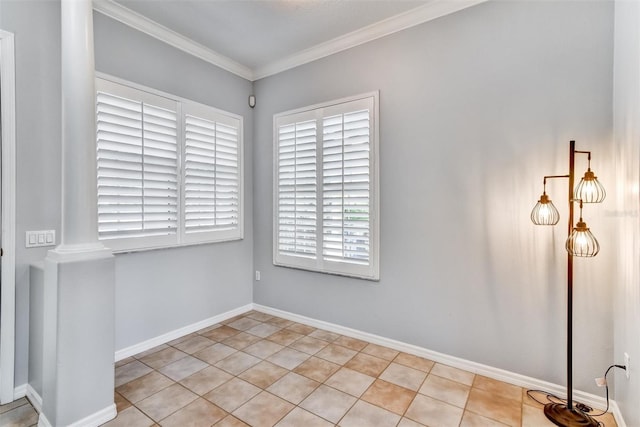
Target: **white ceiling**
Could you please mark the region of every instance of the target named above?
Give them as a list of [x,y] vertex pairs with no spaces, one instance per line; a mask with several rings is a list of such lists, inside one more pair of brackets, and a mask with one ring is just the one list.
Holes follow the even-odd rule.
[[93,0],[96,10],[121,21],[246,78],[253,80],[365,42],[486,0]]

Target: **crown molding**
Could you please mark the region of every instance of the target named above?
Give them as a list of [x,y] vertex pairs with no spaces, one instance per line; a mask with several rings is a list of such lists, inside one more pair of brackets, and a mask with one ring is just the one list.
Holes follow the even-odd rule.
[[254,81],[331,55],[415,26],[484,2],[489,0],[433,0],[423,6],[409,10],[403,13],[378,22],[320,44],[287,57],[273,62],[254,70]]
[[111,0],[93,0],[93,7],[96,11],[194,56],[250,81],[254,81],[331,55],[435,19],[487,1],[489,0],[433,0],[423,6],[413,9],[347,34],[281,59],[269,63],[254,70],[212,50],[158,23]]
[[196,57],[250,81],[254,80],[253,71],[249,68],[194,41],[146,17],[111,0],[93,0],[93,9],[98,12],[159,40]]

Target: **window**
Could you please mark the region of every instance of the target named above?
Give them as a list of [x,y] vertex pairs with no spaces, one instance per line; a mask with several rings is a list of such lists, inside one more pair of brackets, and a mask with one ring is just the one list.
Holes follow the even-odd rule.
[[98,237],[108,246],[117,251],[133,250],[238,239],[242,239],[242,208],[241,204],[242,174],[242,118],[207,106],[147,89],[125,85],[102,79],[96,79],[98,219]]
[[377,128],[378,94],[374,93],[280,114],[274,118],[274,264],[291,267],[378,280],[378,176],[377,155],[378,135]]

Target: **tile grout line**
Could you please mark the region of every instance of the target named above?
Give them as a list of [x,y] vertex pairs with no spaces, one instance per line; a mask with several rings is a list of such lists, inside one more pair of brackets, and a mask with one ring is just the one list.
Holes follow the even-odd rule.
[[[281,414],[277,414],[278,418],[273,424],[278,424],[297,409],[304,411],[326,421],[335,426],[339,425],[352,411],[359,401],[363,401],[371,406],[400,417],[396,425],[406,418],[423,426],[422,422],[407,416],[408,411],[416,401],[419,394],[452,407],[461,409],[462,413],[458,425],[461,425],[467,413],[483,417],[499,423],[505,422],[495,418],[495,414],[486,415],[468,409],[472,391],[477,390],[485,392],[491,392],[484,383],[478,384],[479,375],[470,372],[473,376],[470,384],[460,382],[452,377],[444,377],[433,372],[438,363],[431,361],[428,370],[419,369],[412,366],[406,358],[403,364],[399,359],[404,352],[333,332],[255,311],[249,311],[194,332],[157,346],[157,350],[150,353],[146,352],[131,356],[132,360],[125,364],[119,366],[120,369],[136,361],[148,368],[152,371],[123,383],[114,390],[132,407],[137,409],[155,423],[159,423],[181,411],[199,399],[203,400],[221,410],[225,415],[215,423],[219,423],[230,417],[239,419],[234,413],[252,401],[263,392],[272,397],[292,405],[291,409]],[[315,393],[322,386],[355,398],[354,402],[345,410],[335,424],[317,413],[300,406],[304,401]],[[136,405],[176,384],[197,397],[157,421]],[[259,390],[257,394],[244,401],[237,407],[230,411],[225,410],[214,402],[203,396],[227,384],[233,380],[246,382]],[[376,403],[363,399],[379,380],[412,392],[412,397],[404,407],[401,414],[385,407],[380,401]],[[462,407],[441,398],[419,393],[431,377],[441,378],[468,387],[466,398]],[[135,405],[116,389],[153,373],[154,372],[171,382],[167,385],[142,398]],[[291,374],[299,375],[316,384],[297,404],[268,390],[274,384],[286,376]],[[215,368],[231,377],[207,392],[196,392],[181,382],[211,367]],[[347,369],[374,379],[358,396],[341,389],[339,383],[327,384],[327,382],[343,369]],[[381,377],[393,364],[418,371],[423,376],[415,390],[400,384]],[[244,379],[239,377],[258,365],[267,362],[287,371],[264,386],[255,383],[258,379]],[[207,365],[177,380],[167,376],[160,370],[189,357]],[[321,381],[311,378],[309,374],[295,372],[298,367],[314,358],[335,365],[336,369],[331,372]],[[382,360],[387,363],[376,374],[366,373],[353,366],[347,367],[350,362],[360,355],[364,355]],[[290,349],[303,354],[307,357],[301,362],[291,368],[275,364],[267,359],[286,349]],[[238,354],[243,354],[259,361],[246,367],[240,366],[241,370],[232,372],[215,365]],[[165,363],[155,368],[147,364],[143,359],[169,348],[175,351],[183,353],[183,356]],[[195,355],[201,351],[218,344],[234,350],[213,364]],[[267,354],[263,357],[248,352],[248,348],[260,342],[268,342],[282,347],[275,352]],[[181,350],[178,345],[199,337],[205,338],[213,342],[209,346],[190,352],[186,351],[188,344],[184,345],[185,350]],[[292,346],[304,338],[312,338],[325,344],[313,353],[311,347],[306,352]],[[536,406],[527,404],[524,395],[525,390],[521,387],[515,386],[520,391],[519,414],[520,426],[524,421],[524,404],[539,410]],[[249,330],[265,325],[276,326],[278,329],[266,336],[256,335]],[[270,340],[271,336],[286,331],[300,335],[290,342],[285,338],[281,341]],[[344,359],[338,356],[345,354],[328,352],[318,355],[331,346],[332,351],[337,348],[350,351],[354,353],[346,361],[336,362]],[[236,331],[225,337],[227,330],[221,331],[222,335],[212,338],[205,335],[223,327]],[[245,345],[246,339],[231,343],[232,339],[241,334],[247,334],[255,337],[255,341],[251,341]],[[353,348],[343,341],[337,342],[344,338],[354,339],[363,344],[359,349]],[[380,351],[385,349],[396,351],[395,355],[390,359],[381,356],[376,350]],[[238,324],[242,329],[230,325],[243,319],[252,320],[242,325]],[[506,399],[518,401],[507,396],[502,396]],[[448,368],[458,369],[450,366],[439,364]],[[268,332],[263,327],[261,334]],[[369,352],[365,352],[366,348],[370,348]],[[398,371],[390,375],[398,375]],[[419,357],[414,355],[408,356]]]
[[[342,420],[347,414],[351,408],[353,408],[358,401],[361,400],[362,394],[363,396],[365,392],[366,394],[366,390],[359,396],[353,396],[356,397],[356,400],[349,408],[338,422],[339,425],[340,420]],[[179,343],[185,341],[190,334],[183,337],[182,337],[179,339],[180,341],[174,344],[166,344],[169,346],[174,348],[179,351],[181,351],[181,350],[175,347],[174,346],[174,345]],[[402,415],[400,415],[401,417],[401,418],[405,416],[404,415],[415,398],[419,393],[418,391],[413,392],[415,393],[413,397],[411,402],[404,411]],[[317,388],[313,390],[315,390],[321,386],[321,385],[325,385],[325,386],[337,391],[342,392],[344,391],[335,388],[331,386],[324,383],[320,383]],[[397,363],[403,366],[407,366],[405,365],[403,365],[397,362],[395,362],[396,358],[402,353],[399,352],[392,360],[388,360],[389,364],[387,367],[392,363]],[[421,371],[426,373],[425,379],[423,380],[418,388],[418,390],[419,390],[426,380],[427,377],[429,376],[431,369],[430,370],[426,372],[425,371]],[[359,354],[366,354],[370,356],[376,357],[378,356],[374,356],[367,353],[363,353],[362,350],[367,346],[365,346],[352,357],[352,358]],[[234,378],[238,378],[238,379],[242,380],[242,379],[238,377],[243,373],[252,368],[250,367],[246,369],[234,376]],[[389,410],[374,403],[368,402],[367,402],[368,403],[374,406],[387,411]],[[167,388],[171,386],[172,385],[168,385],[168,386],[146,397],[145,398],[145,399],[154,395]],[[162,351],[162,349],[158,349],[160,350],[144,355],[143,358],[149,356],[150,356],[160,351]],[[311,356],[319,357],[317,356],[315,355],[321,351],[323,349],[319,350],[315,353],[311,354],[307,353],[305,353]],[[328,343],[329,344],[334,343],[332,342],[336,340],[331,341],[327,341],[320,338],[312,337],[318,339],[319,339]],[[242,352],[245,354],[249,354],[242,351],[244,349],[236,349],[236,353],[238,352]],[[304,336],[309,336],[314,332],[321,329],[313,328],[316,329],[312,332]],[[157,369],[145,364],[145,366],[148,366],[155,371],[158,371],[158,369]],[[144,362],[136,357],[134,355],[134,358],[144,364]],[[378,377],[372,377],[375,383],[375,380],[379,379],[379,374]],[[300,405],[295,405],[295,407],[305,410],[305,409],[299,406]],[[268,340],[268,337],[259,337],[259,338]],[[328,360],[321,357],[320,357],[322,360],[326,360],[332,363],[335,363]],[[262,389],[262,390],[267,392],[272,395],[274,395],[265,389]],[[296,342],[294,341],[287,346],[285,347],[289,347],[292,344]],[[195,333],[201,336],[202,336],[197,330]],[[239,333],[243,332],[250,333],[250,332],[238,330],[240,331]],[[172,414],[178,411],[183,408],[180,408],[175,411]],[[282,418],[283,418],[289,413],[285,414],[284,414]],[[348,347],[341,346],[341,347],[349,349]],[[200,397],[205,398],[201,395],[198,395],[198,397]],[[348,361],[340,367],[342,368]],[[234,415],[232,414],[235,410],[228,414]],[[176,362],[174,361],[167,364],[166,366],[171,363]],[[164,375],[160,372],[157,372],[161,375]],[[152,419],[150,415],[145,413],[147,415]],[[333,374],[330,376],[326,378],[329,379]],[[182,359],[177,359],[176,361],[183,359],[181,358]],[[171,416],[171,414],[166,417],[164,418]],[[298,338],[300,339],[304,338],[302,337]],[[218,341],[218,343],[223,343],[219,341]],[[230,355],[226,357],[230,357],[232,355]],[[174,382],[178,384],[180,383],[178,382]],[[141,410],[142,409],[139,409],[143,412],[145,412]],[[393,414],[399,415],[396,413]],[[232,323],[231,321],[228,323]],[[212,325],[212,327],[214,326],[216,325]],[[335,339],[337,340],[339,337]],[[336,344],[334,345],[338,345],[340,344]],[[267,359],[263,359],[261,360],[265,360]],[[215,365],[211,365],[209,366],[213,366]],[[381,373],[385,371],[383,369],[383,371]],[[368,390],[371,386],[369,386]],[[448,403],[446,402],[442,401],[445,403]],[[326,420],[330,422],[332,421]],[[282,328],[285,329],[287,328]],[[289,371],[292,372],[294,371]],[[398,384],[393,384],[396,385]],[[274,396],[277,397],[279,396]],[[236,410],[238,409],[237,407]]]

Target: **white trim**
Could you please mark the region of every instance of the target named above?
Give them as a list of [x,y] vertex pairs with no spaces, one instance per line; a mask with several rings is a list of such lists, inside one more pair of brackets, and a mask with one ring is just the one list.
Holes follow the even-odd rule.
[[189,325],[169,332],[115,352],[115,360],[116,362],[126,358],[184,336],[236,316],[252,310],[254,304],[249,304],[226,312],[195,323]]
[[610,400],[610,411],[613,415],[615,419],[617,426],[618,427],[627,427],[627,425],[624,419],[621,411],[617,402],[612,400],[611,402]]
[[274,75],[287,70],[337,53],[395,33],[487,1],[488,0],[461,0],[457,1],[445,0],[434,0],[422,6],[412,9],[400,14],[370,25],[291,55],[254,69],[253,75],[255,80]]
[[[530,389],[539,389],[547,391],[559,396],[563,396],[566,389],[562,386],[512,372],[500,369],[452,356],[376,335],[342,326],[254,303],[253,308],[254,310],[336,333],[373,343],[418,356],[443,364],[525,388]],[[599,396],[577,390],[574,390],[575,399],[590,406],[601,410],[606,407],[606,400]],[[614,416],[622,418],[619,411]]]
[[15,67],[14,34],[0,30],[0,70],[2,137],[2,225],[2,245],[4,249],[4,255],[1,260],[2,266],[1,280],[0,340],[0,404],[11,402],[14,398],[15,328],[15,228],[16,156]]
[[[69,245],[61,245],[48,251],[45,259],[60,263],[71,262],[81,262],[94,260],[113,257],[111,249],[105,247],[100,243],[94,243],[89,245],[74,245],[75,250]],[[85,250],[80,249],[85,247]]]
[[205,61],[241,77],[251,81],[253,80],[253,73],[251,69],[192,40],[182,35],[111,0],[93,0],[93,6],[94,10],[133,28],[172,46]]
[[44,414],[45,413],[40,413],[39,416],[37,427],[53,427]]
[[[116,404],[112,404],[107,407],[67,426],[68,427],[97,427],[113,419],[117,416]],[[53,427],[53,426],[46,417],[44,413],[41,412],[39,416],[37,427]]]
[[27,394],[27,388],[28,384],[23,384],[15,387],[13,391],[13,400],[16,400],[25,397]]
[[27,384],[26,387],[26,396],[28,400],[29,400],[36,411],[40,414],[42,411],[42,398],[39,394],[31,385],[32,384]]
[[113,419],[117,416],[117,410],[115,402],[107,407],[71,424],[67,427],[96,427],[101,425]]
[[182,35],[111,0],[93,0],[94,10],[183,51],[214,65],[248,80],[254,81],[331,55],[368,42],[415,26],[487,1],[488,0],[433,0],[426,4],[344,35],[283,58],[271,62],[263,66],[252,69],[210,49]]

